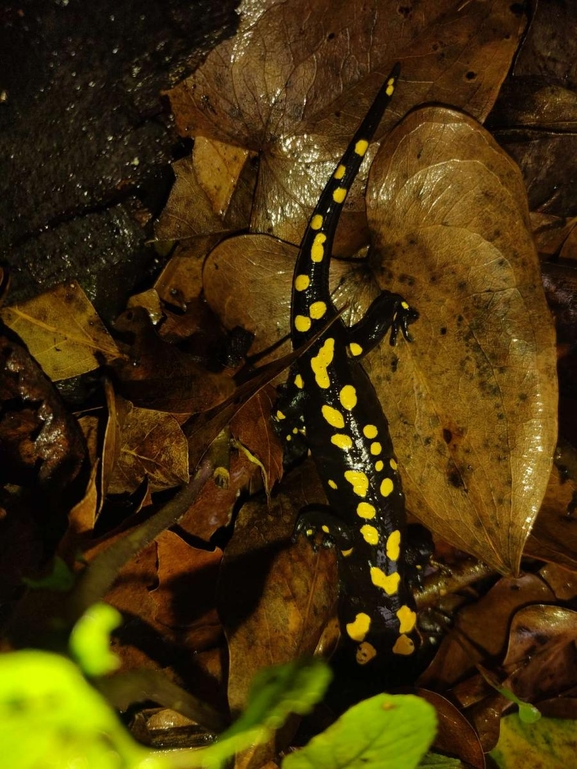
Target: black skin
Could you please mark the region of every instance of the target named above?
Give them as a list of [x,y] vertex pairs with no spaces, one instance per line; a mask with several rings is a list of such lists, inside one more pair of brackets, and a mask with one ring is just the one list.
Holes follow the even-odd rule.
[[347,328],[330,301],[328,276],[332,243],[345,196],[359,168],[363,156],[393,92],[399,71],[398,64],[388,77],[322,193],[304,235],[295,268],[291,309],[291,337],[295,350],[323,330],[330,319],[337,318],[296,362],[273,415],[278,431],[294,456],[304,445],[304,435],[324,486],[329,506],[315,506],[301,511],[295,530],[295,537],[304,532],[310,537],[321,531],[339,552],[340,595],[339,616],[343,636],[354,647],[356,662],[366,670],[410,658],[419,646],[415,606],[410,584],[415,582],[418,563],[408,549],[404,498],[386,418],[374,389],[359,360],[388,334],[393,346],[401,335],[411,342],[409,327],[419,316],[400,295],[384,290],[372,303],[363,319]]

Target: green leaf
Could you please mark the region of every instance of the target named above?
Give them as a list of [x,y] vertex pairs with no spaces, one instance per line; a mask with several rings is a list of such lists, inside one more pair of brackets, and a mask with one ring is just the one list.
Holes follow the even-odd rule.
[[575,720],[556,719],[543,717],[536,723],[528,724],[520,719],[519,714],[515,713],[502,719],[499,742],[490,755],[501,769],[513,769],[531,767],[547,767],[547,769],[567,769],[575,765]]
[[97,603],[90,607],[76,623],[70,635],[69,646],[71,654],[86,674],[92,676],[104,675],[118,668],[120,664],[118,657],[110,651],[109,647],[111,631],[120,625],[122,618],[120,613],[110,605],[102,603]]
[[314,658],[309,660],[297,660],[287,664],[263,669],[253,680],[247,708],[244,714],[221,737],[217,743],[195,754],[194,758],[200,760],[202,766],[212,768],[221,766],[223,762],[237,752],[249,746],[265,742],[271,738],[273,731],[280,728],[291,713],[303,715],[311,711],[315,704],[322,699],[331,678],[330,670],[322,660]]
[[282,769],[365,769],[412,769],[418,765],[434,738],[436,730],[436,716],[434,708],[424,700],[413,695],[396,695],[380,694],[354,706],[323,733],[314,738],[301,750],[286,757],[282,764]]
[[476,666],[479,672],[486,682],[504,697],[518,706],[519,710],[519,718],[525,723],[529,724],[534,723],[541,718],[541,714],[537,707],[518,698],[510,688],[500,685],[495,679],[494,675],[487,670],[482,665],[478,664]]
[[444,756],[436,753],[428,752],[418,765],[418,769],[463,769],[464,765],[458,758]]
[[52,572],[44,577],[37,580],[25,577],[22,580],[24,584],[33,589],[47,589],[55,591],[68,592],[73,586],[76,578],[74,573],[70,569],[64,560],[58,556],[54,556]]
[[154,754],[135,743],[103,699],[85,680],[76,666],[70,661],[58,655],[39,651],[20,651],[0,656],[0,738],[2,765],[14,769],[66,769],[73,766],[80,766],[84,769],[169,769],[170,765],[160,754]]

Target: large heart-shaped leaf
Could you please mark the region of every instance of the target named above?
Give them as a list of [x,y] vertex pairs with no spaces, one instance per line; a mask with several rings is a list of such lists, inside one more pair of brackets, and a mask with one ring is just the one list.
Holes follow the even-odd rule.
[[547,487],[557,432],[557,402],[555,332],[543,292],[535,248],[531,237],[526,197],[518,168],[476,121],[451,110],[430,107],[412,113],[387,137],[372,167],[367,194],[368,218],[376,240],[372,266],[381,287],[400,292],[421,312],[413,346],[401,343],[396,351],[382,344],[372,357],[368,367],[390,420],[394,444],[403,466],[403,481],[411,510],[442,536],[503,572],[516,572],[523,548]]

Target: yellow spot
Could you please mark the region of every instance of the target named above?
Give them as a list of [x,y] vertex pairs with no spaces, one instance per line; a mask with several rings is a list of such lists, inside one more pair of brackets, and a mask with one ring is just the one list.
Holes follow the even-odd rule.
[[341,553],[343,557],[347,557],[351,555],[353,551],[353,548],[351,548],[347,550],[342,550]]
[[408,656],[414,653],[415,649],[415,645],[413,641],[408,636],[404,635],[400,635],[396,641],[392,649],[392,652],[399,655]]
[[369,439],[372,439],[376,437],[378,433],[377,426],[370,424],[364,425],[363,432],[364,436]]
[[327,405],[323,405],[321,409],[324,419],[332,426],[340,429],[344,428],[345,422],[342,414],[336,409],[332,407]]
[[409,633],[415,628],[417,617],[416,612],[406,605],[403,605],[396,613],[400,623],[399,632],[400,634]]
[[314,231],[320,230],[323,224],[323,218],[320,214],[316,214],[312,217],[310,225],[311,229],[316,230]]
[[387,540],[386,547],[386,554],[389,559],[393,561],[398,561],[400,553],[400,549],[401,535],[400,530],[394,530],[389,536]]
[[378,567],[371,567],[370,572],[372,581],[374,585],[384,590],[386,594],[390,596],[397,593],[400,580],[400,576],[398,572],[387,575]]
[[321,528],[324,533],[329,534],[330,532],[329,527],[323,524]]
[[356,143],[355,148],[355,150],[354,150],[356,154],[362,157],[364,156],[368,148],[369,144],[366,140],[360,140]]
[[397,461],[396,463],[395,459],[391,458],[390,461],[390,468],[396,471],[398,468]]
[[354,342],[349,345],[349,350],[352,356],[357,357],[363,354],[363,348],[357,343]]
[[370,453],[375,456],[381,453],[382,449],[382,445],[378,442],[374,441],[376,442],[371,443],[370,448]]
[[311,249],[311,258],[313,262],[321,262],[324,257],[324,244],[326,240],[326,235],[323,233],[318,233],[315,237]]
[[343,434],[336,434],[331,437],[331,442],[338,447],[342,449],[349,449],[353,446],[353,442],[350,436]]
[[345,479],[353,486],[353,492],[358,496],[365,497],[367,493],[369,483],[367,475],[363,471],[347,470],[344,474]]
[[284,420],[286,417],[282,411],[278,410],[277,409],[276,416],[277,420]]
[[379,460],[375,463],[375,470],[378,472],[382,471],[384,467],[384,465],[383,461]]
[[289,434],[287,435],[286,436],[286,441],[290,442],[292,440],[292,436]]
[[315,379],[318,386],[323,389],[328,389],[330,382],[327,370],[328,366],[333,362],[335,340],[331,337],[326,339],[316,356],[310,359],[311,367],[315,375]]
[[321,301],[318,301],[311,304],[309,313],[311,318],[317,320],[323,317],[327,310],[327,306],[325,302]]
[[294,323],[296,330],[303,333],[308,331],[311,327],[311,319],[307,317],[300,315],[296,315]]
[[296,291],[305,291],[309,286],[311,281],[309,276],[304,274],[300,274],[295,278],[294,285]]
[[366,664],[372,660],[377,654],[375,647],[371,644],[367,642],[363,642],[358,646],[356,654],[356,662],[360,665]]
[[377,529],[369,524],[364,524],[360,530],[361,534],[367,543],[371,545],[375,545],[378,544],[379,538]]
[[354,621],[346,624],[346,632],[352,640],[360,642],[363,641],[370,628],[371,623],[371,619],[369,615],[365,613],[358,613],[355,617]]
[[351,385],[345,385],[341,390],[339,396],[340,401],[344,408],[350,411],[356,406],[357,402],[357,396],[356,389]]
[[360,502],[357,507],[357,515],[362,518],[367,519],[373,519],[376,515],[376,508],[372,504],[365,502]]
[[294,429],[293,427],[292,433],[296,435],[297,433],[298,435],[299,430],[296,426]]
[[391,97],[394,91],[395,87],[395,80],[396,79],[392,78],[387,81],[386,94],[387,96]]
[[302,389],[303,389],[304,385],[303,377],[299,374],[297,374],[294,379],[294,383],[297,388]]
[[401,303],[401,307],[406,310],[410,309],[409,308],[409,305],[404,301],[402,302]]
[[338,180],[339,180],[343,177],[346,172],[346,166],[342,164],[339,164],[334,174],[334,178]]
[[[382,482],[380,488],[380,492],[383,497],[389,496],[393,490],[394,486],[393,481],[389,478],[385,478]],[[371,445],[371,453],[376,453],[372,451],[372,446]]]
[[338,488],[336,483],[331,479],[329,479],[328,482],[329,487],[333,489],[337,489]]
[[347,193],[347,189],[342,187],[337,187],[333,193],[333,200],[337,203],[343,203],[346,197]]

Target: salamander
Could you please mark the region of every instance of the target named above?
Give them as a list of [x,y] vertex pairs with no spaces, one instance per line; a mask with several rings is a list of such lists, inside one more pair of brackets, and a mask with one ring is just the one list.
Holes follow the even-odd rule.
[[[339,617],[342,633],[353,644],[357,663],[373,668],[373,661],[382,656],[410,657],[418,646],[415,603],[407,581],[406,548],[406,516],[400,475],[383,409],[360,360],[390,332],[390,343],[395,345],[399,332],[410,342],[409,326],[419,315],[400,295],[385,290],[373,301],[362,320],[348,327],[339,316],[329,294],[329,270],[333,241],[343,204],[397,83],[400,67],[394,66],[325,187],[310,218],[300,246],[293,277],[291,311],[291,334],[293,349],[297,349],[326,327],[325,331],[297,361],[273,415],[279,433],[289,444],[304,435],[328,498],[328,509],[317,506],[301,513],[295,530],[311,536],[320,531],[336,546],[339,557]],[[328,321],[337,318],[327,329]]]

